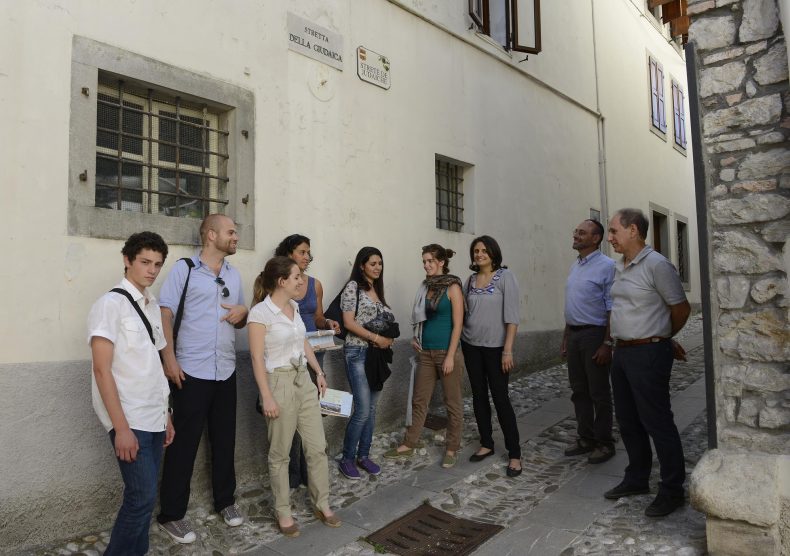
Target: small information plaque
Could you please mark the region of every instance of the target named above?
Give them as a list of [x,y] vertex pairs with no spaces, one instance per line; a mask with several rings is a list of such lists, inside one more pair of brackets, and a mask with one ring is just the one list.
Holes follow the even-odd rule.
[[390,60],[385,56],[375,52],[360,45],[357,49],[357,72],[360,79],[364,81],[385,89],[389,89],[391,85],[390,74]]
[[343,67],[343,36],[311,22],[288,11],[287,16],[287,25],[289,37],[289,49],[326,64],[342,71]]

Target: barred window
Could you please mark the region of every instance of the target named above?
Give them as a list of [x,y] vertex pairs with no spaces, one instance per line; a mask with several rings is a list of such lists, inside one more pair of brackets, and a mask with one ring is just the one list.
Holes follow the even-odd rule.
[[689,250],[688,227],[686,223],[677,219],[676,224],[677,258],[677,269],[682,283],[687,284],[690,282],[689,271]]
[[97,102],[95,207],[199,219],[211,213],[224,213],[228,201],[226,168],[228,159],[227,132],[219,128],[220,113],[193,100],[185,101],[180,97],[99,72]]
[[464,223],[463,192],[464,166],[442,159],[437,156],[435,160],[436,204],[436,228],[457,232],[463,231]]

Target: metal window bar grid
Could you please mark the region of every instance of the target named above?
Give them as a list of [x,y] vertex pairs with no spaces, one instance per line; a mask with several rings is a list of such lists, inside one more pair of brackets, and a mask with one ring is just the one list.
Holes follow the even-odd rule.
[[[227,177],[209,171],[212,166],[219,169],[221,162],[230,159],[227,154],[211,148],[211,133],[220,144],[220,138],[227,138],[228,132],[209,125],[209,114],[207,106],[203,105],[199,112],[190,106],[189,112],[202,114],[198,124],[184,120],[190,117],[181,115],[183,104],[180,97],[161,97],[160,92],[154,99],[154,90],[149,88],[144,98],[139,92],[126,90],[123,79],[110,84],[106,81],[100,84],[113,87],[118,98],[100,94],[96,104],[117,111],[117,127],[104,127],[97,116],[97,148],[101,148],[99,136],[103,133],[116,136],[117,148],[112,156],[97,149],[97,202],[99,197],[99,187],[115,189],[115,210],[136,210],[134,201],[129,202],[124,199],[124,194],[131,195],[133,199],[140,193],[139,211],[148,213],[161,212],[161,199],[172,199],[173,213],[167,213],[168,207],[164,206],[164,212],[173,216],[189,216],[201,218],[212,212],[224,212],[224,207],[229,202],[223,194],[223,188],[229,181]],[[98,169],[100,159],[115,162],[117,166],[114,183],[100,179]],[[139,134],[125,130],[127,114],[137,114],[143,121],[147,120],[147,135],[143,130],[142,121]],[[182,124],[188,134],[190,129],[196,131],[199,137],[200,148],[182,143]],[[160,139],[162,122],[172,121],[175,125],[174,142]],[[132,183],[136,174],[126,174],[123,169],[136,166],[140,168],[140,187],[124,185],[124,177],[129,177]],[[159,182],[165,173],[173,173],[175,192],[163,191]],[[156,164],[155,160],[162,160],[161,146],[172,148],[174,159],[172,165]],[[190,193],[185,187],[190,176],[200,178],[200,194]],[[200,166],[182,164],[182,152],[195,153],[200,161]],[[140,141],[140,157],[124,150],[128,141]],[[172,117],[154,109],[154,105],[171,105],[176,110]],[[126,99],[127,93],[131,100],[146,102],[145,109]],[[147,169],[147,183],[143,184],[143,169]],[[200,210],[190,212],[189,205],[196,205]],[[154,118],[158,119],[158,127],[154,128]],[[210,194],[213,188],[217,194]]]
[[687,282],[689,281],[687,273],[687,262],[686,258],[687,254],[687,243],[686,228],[685,224],[679,223],[676,230],[677,236],[678,273],[682,282]]
[[462,231],[464,222],[463,217],[463,167],[450,162],[437,159],[435,163],[436,195],[436,228],[458,232]]

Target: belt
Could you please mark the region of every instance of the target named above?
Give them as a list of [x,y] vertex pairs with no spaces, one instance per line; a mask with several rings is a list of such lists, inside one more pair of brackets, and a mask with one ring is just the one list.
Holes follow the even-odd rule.
[[604,325],[595,325],[591,324],[579,325],[573,325],[567,324],[568,328],[572,331],[578,331],[593,328],[604,328]]
[[656,343],[664,341],[669,340],[669,338],[657,337],[651,337],[647,338],[628,340],[616,340],[615,346],[616,348],[627,347]]

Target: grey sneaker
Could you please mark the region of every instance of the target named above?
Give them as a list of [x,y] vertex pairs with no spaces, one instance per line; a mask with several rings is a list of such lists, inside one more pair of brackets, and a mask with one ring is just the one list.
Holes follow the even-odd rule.
[[244,519],[240,512],[239,507],[235,504],[233,504],[220,511],[220,514],[223,518],[226,524],[230,527],[236,527],[241,525],[244,521]]
[[196,535],[192,529],[191,524],[186,519],[182,519],[159,524],[159,528],[167,533],[172,539],[181,544],[188,544],[193,543],[196,539]]

